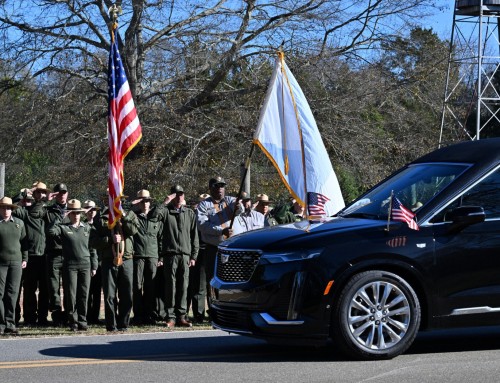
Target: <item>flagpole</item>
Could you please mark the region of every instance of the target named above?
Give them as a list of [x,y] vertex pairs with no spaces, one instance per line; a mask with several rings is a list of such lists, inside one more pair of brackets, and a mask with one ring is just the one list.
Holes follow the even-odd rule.
[[278,56],[281,62],[281,66],[283,73],[285,79],[288,86],[295,112],[298,131],[299,133],[301,149],[301,155],[302,165],[304,184],[304,211],[306,215],[306,219],[309,215],[308,206],[307,177],[305,155],[305,146],[304,144],[302,128],[297,110],[294,94],[293,93],[285,70],[284,69],[284,52],[280,49],[278,52]]
[[[113,264],[116,266],[121,266],[123,263],[123,258],[125,247],[125,240],[123,237],[123,232],[122,225],[120,219],[116,222],[111,222],[112,226],[111,231],[114,235],[121,235],[121,241],[113,244],[112,248],[113,260]],[[118,27],[118,16],[122,13],[122,9],[120,4],[114,3],[108,10],[108,14],[111,20],[109,28],[111,36],[111,45],[115,44],[115,32]],[[108,204],[110,209],[116,208],[113,200],[113,204]],[[123,210],[119,213],[122,214]],[[122,198],[119,195],[118,198]],[[109,130],[108,133],[109,136]]]
[[386,230],[388,233],[389,229],[391,216],[392,206],[393,194],[393,190],[391,190],[390,198],[389,200],[388,215],[387,226]]
[[253,143],[252,141],[251,149],[246,161],[245,162],[245,166],[243,174],[241,180],[240,185],[235,204],[235,208],[233,210],[229,228],[231,229],[233,225],[235,219],[237,208],[238,203],[243,190],[244,185],[250,166],[251,159],[254,151],[255,145],[254,141]]

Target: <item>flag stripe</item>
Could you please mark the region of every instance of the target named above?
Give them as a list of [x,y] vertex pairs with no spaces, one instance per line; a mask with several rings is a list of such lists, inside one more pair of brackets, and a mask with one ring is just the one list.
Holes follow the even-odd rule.
[[419,230],[419,226],[414,219],[416,215],[410,210],[403,205],[399,200],[399,199],[392,195],[391,211],[391,215],[393,220],[407,223],[410,228],[414,230]]
[[108,143],[109,147],[108,164],[109,177],[108,178],[109,200],[109,218],[108,225],[110,229],[114,227],[124,212],[121,205],[121,198],[123,194],[124,183],[123,162],[127,154],[132,150],[142,137],[142,130],[132,96],[120,55],[118,47],[118,35],[116,30],[113,30],[113,40],[110,48],[108,72]]

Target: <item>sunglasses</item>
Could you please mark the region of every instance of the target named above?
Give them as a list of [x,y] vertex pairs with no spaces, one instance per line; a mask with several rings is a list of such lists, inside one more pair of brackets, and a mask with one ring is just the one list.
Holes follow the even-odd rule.
[[213,184],[212,187],[217,188],[224,188],[226,184],[222,183],[215,183],[217,184]]

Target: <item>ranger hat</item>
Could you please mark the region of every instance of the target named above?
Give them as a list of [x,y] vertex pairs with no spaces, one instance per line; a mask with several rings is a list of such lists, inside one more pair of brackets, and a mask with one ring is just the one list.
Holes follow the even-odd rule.
[[33,187],[36,192],[38,190],[45,193],[49,192],[45,183],[38,181],[37,181],[33,183]]
[[4,197],[0,199],[0,207],[14,209],[18,208],[19,206],[14,204],[11,198],[4,196]]
[[179,193],[184,193],[184,190],[182,186],[178,185],[175,185],[171,187],[170,192],[171,194],[176,193],[176,194]]
[[95,202],[91,200],[85,200],[83,204],[83,209],[90,211],[95,210],[95,211],[100,210],[100,208],[96,206]]
[[68,191],[68,190],[67,186],[63,183],[58,183],[60,184],[56,184],[53,189],[54,192],[62,192],[64,193]]
[[140,199],[144,201],[151,201],[152,199],[149,191],[145,189],[142,189],[137,192],[137,199]]
[[257,199],[258,203],[264,204],[268,204],[272,202],[269,198],[267,194],[262,194],[264,193],[257,195]]
[[67,208],[66,210],[70,212],[84,212],[85,210],[86,209],[82,209],[80,201],[76,199],[72,199],[67,202]]
[[214,178],[211,178],[209,181],[209,188],[211,188],[215,185],[225,186],[226,184],[225,180],[222,177],[218,176]]

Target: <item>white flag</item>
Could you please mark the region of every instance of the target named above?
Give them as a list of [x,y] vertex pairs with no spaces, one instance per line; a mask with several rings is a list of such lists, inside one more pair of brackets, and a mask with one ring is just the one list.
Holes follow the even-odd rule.
[[294,198],[303,206],[308,205],[310,214],[333,215],[345,206],[337,178],[335,174],[329,157],[307,101],[298,83],[284,61],[283,53],[279,52],[275,67],[254,137],[254,143],[260,147],[276,168],[286,186]]

